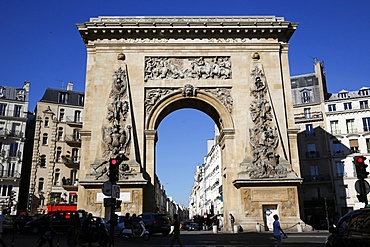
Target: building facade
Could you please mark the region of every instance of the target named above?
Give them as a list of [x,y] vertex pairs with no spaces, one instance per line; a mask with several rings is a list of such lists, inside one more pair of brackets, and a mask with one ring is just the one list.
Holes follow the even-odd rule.
[[0,86],[0,167],[0,205],[2,214],[17,214],[17,209],[18,198],[20,187],[23,152],[24,148],[29,96],[30,82],[25,82],[22,87],[16,87]]
[[28,203],[28,209],[31,214],[60,209],[77,209],[77,204],[78,173],[80,162],[80,150],[81,146],[80,131],[82,127],[84,107],[84,92],[73,92],[73,83],[69,82],[66,90],[47,88],[41,100],[37,103],[36,110],[36,116],[33,152]]
[[[342,215],[357,208],[364,207],[364,203],[359,203],[355,186],[357,180],[357,176],[353,158],[360,155],[367,157],[366,164],[369,164],[370,154],[370,110],[369,106],[370,98],[370,87],[363,87],[355,91],[350,91],[342,90],[339,92],[331,95],[325,103],[326,119],[327,130],[329,138],[328,139],[331,157],[331,163],[333,174],[335,190],[334,193],[336,204],[336,210]],[[368,177],[366,182],[370,182]],[[369,195],[367,197],[369,202]],[[367,170],[370,171],[369,167]]]

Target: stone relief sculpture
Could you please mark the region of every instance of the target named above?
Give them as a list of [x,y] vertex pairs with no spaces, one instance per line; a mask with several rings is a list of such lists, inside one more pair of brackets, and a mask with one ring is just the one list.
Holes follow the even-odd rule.
[[[119,158],[122,160],[128,160],[132,138],[132,127],[128,122],[130,106],[129,103],[127,65],[123,62],[123,65],[114,71],[107,107],[107,114],[106,116],[107,124],[102,126],[102,141],[103,145],[102,159],[105,161],[100,164],[93,167],[93,172],[96,180],[105,179],[107,178],[108,166],[108,160],[112,158]],[[120,164],[120,178],[125,178],[133,171],[128,164]],[[118,60],[125,61],[125,55],[121,53],[118,56]]]
[[252,147],[252,151],[253,159],[252,164],[247,167],[247,171],[250,178],[266,178],[287,177],[287,169],[279,163],[279,156],[276,152],[276,148],[278,147],[279,141],[278,131],[272,120],[273,120],[272,108],[268,99],[267,100],[268,89],[262,69],[257,66],[252,70],[251,77],[252,75],[252,82],[250,91],[252,96],[254,98],[250,104],[250,113],[254,126],[249,129],[250,137],[250,143]]
[[233,100],[231,96],[231,89],[227,88],[217,88],[213,89],[205,89],[205,91],[213,94],[217,99],[221,101],[231,114],[233,106]]
[[153,89],[146,92],[146,95],[144,103],[145,108],[147,113],[151,111],[153,107],[158,101],[161,98],[165,95],[169,93],[171,91],[168,89],[161,89],[157,88],[159,89]]
[[197,90],[194,86],[190,84],[188,84],[184,85],[184,86],[181,91],[182,91],[182,95],[185,97],[192,97],[196,96],[196,92]]
[[231,66],[230,57],[209,57],[187,58],[178,58],[156,57],[146,57],[145,61],[144,72],[144,81],[152,80],[165,79],[231,79]]

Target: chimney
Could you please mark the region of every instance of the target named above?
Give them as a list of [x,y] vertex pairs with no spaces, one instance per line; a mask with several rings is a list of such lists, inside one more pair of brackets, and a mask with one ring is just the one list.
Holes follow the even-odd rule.
[[68,91],[72,91],[73,89],[73,82],[68,82],[67,89]]
[[30,84],[30,82],[24,82],[23,89],[25,89],[26,92],[29,92]]

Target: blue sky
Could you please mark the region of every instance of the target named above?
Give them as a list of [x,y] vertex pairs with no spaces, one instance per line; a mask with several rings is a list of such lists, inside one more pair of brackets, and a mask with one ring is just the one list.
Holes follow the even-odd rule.
[[[351,91],[357,90],[363,86],[370,86],[370,65],[368,60],[370,55],[370,17],[370,0],[312,0],[308,1],[300,0],[266,0],[262,1],[236,0],[223,1],[219,0],[137,0],[133,1],[109,0],[0,0],[0,85],[21,87],[24,81],[31,81],[29,110],[33,111],[37,101],[42,97],[46,87],[60,88],[69,81],[74,82],[74,90],[84,91],[86,56],[85,48],[75,24],[89,21],[89,17],[106,16],[223,16],[272,15],[282,17],[286,20],[299,23],[298,29],[290,40],[289,54],[291,75],[313,73],[313,58],[315,57],[324,62],[327,74],[328,91],[334,93],[344,89]],[[187,205],[196,165],[201,164],[207,151],[206,139],[213,139],[213,121],[203,113],[193,110],[182,110],[171,114],[159,125],[159,139],[157,147],[157,172],[168,193],[178,202]]]

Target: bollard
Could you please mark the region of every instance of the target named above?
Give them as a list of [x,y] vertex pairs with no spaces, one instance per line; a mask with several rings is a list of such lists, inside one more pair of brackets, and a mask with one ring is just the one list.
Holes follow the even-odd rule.
[[260,223],[257,222],[256,225],[256,230],[259,234],[261,231],[261,227]]
[[239,231],[239,226],[238,225],[234,225],[234,233],[238,233]]
[[297,227],[298,232],[303,232],[302,226],[300,222],[298,222]]
[[213,233],[216,234],[218,233],[218,229],[217,225],[213,225]]

